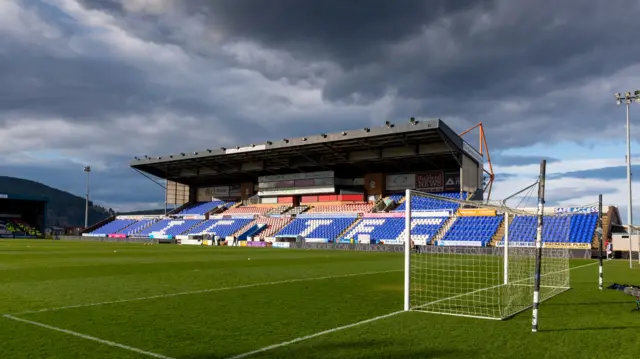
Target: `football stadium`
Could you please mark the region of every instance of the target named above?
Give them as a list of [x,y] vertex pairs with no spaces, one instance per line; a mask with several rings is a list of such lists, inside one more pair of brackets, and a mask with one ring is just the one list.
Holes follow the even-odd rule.
[[611,240],[618,258],[640,249],[630,248],[628,238],[614,233],[621,222],[618,208],[597,202],[562,207],[544,206],[544,175],[512,198],[531,197],[539,207],[521,207],[491,196],[495,178],[482,124],[475,127],[480,137],[475,146],[440,120],[410,120],[405,123],[331,133],[191,152],[135,157],[129,166],[142,173],[165,181],[165,204],[175,207],[164,215],[117,215],[86,228],[80,236],[64,236],[58,241],[20,239],[42,237],[46,201],[5,196],[0,218],[1,244],[3,282],[0,305],[3,314],[1,358],[351,358],[493,358],[576,357],[636,358],[640,347],[640,312],[633,312],[636,298],[606,288],[608,284],[640,282],[640,267],[623,260],[602,260],[603,243]]

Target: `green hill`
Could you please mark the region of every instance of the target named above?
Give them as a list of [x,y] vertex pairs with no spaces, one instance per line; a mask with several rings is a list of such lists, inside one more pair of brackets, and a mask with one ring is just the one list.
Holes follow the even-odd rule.
[[[11,177],[0,176],[0,193],[4,193],[18,195],[44,197],[48,199],[47,212],[47,220],[46,227],[56,226],[69,227],[84,227],[85,205],[85,198],[60,190],[50,187],[41,183],[29,180]],[[112,209],[108,209],[95,205],[90,200],[89,205],[89,225],[94,224],[115,214]]]

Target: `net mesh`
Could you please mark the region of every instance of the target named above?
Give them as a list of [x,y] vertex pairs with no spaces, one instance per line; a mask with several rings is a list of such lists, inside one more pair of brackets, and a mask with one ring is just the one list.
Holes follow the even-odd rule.
[[[410,236],[412,243],[410,254],[410,264],[409,309],[417,311],[492,319],[506,319],[532,306],[535,265],[535,231],[525,231],[519,243],[507,241],[507,246],[499,246],[494,235],[496,222],[500,229],[504,228],[504,219],[487,216],[487,220],[477,219],[477,228],[462,228],[457,230],[458,235],[454,245],[440,245],[443,236],[457,219],[455,215],[443,219],[441,228],[425,241],[417,241],[413,238],[424,238],[425,229],[415,223],[421,217],[418,210],[414,208],[408,211],[412,218]],[[541,272],[541,300],[546,300],[570,288],[569,269],[569,248],[544,248]],[[532,217],[531,211],[512,209],[501,205],[497,207],[509,215],[511,221],[515,215]],[[419,198],[439,198],[435,195],[411,192],[410,202],[420,202]],[[498,209],[485,204],[482,208]],[[561,218],[566,216],[561,214],[554,218]],[[487,236],[492,240],[487,242]]]

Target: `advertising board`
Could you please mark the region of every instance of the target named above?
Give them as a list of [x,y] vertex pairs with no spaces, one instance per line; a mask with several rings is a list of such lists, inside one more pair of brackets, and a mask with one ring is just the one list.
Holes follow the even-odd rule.
[[290,243],[286,242],[273,242],[272,245],[273,248],[290,248]]
[[565,213],[596,213],[598,212],[598,208],[594,206],[589,206],[585,207],[555,207],[554,209],[554,213],[558,214]]
[[459,170],[454,172],[445,172],[444,175],[444,191],[447,192],[459,192],[460,190],[460,174]]
[[415,189],[426,192],[442,192],[444,189],[444,177],[442,171],[431,171],[418,174],[416,174],[415,179]]
[[386,178],[386,190],[391,191],[410,189],[414,189],[416,182],[416,174],[397,174],[395,175],[388,175]]

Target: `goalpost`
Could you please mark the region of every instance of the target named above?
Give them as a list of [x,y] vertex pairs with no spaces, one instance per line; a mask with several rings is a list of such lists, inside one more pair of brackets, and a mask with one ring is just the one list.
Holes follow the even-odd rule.
[[[405,296],[404,309],[407,310],[486,319],[503,320],[534,306],[534,292],[539,283],[538,303],[570,289],[569,264],[569,249],[563,248],[540,248],[541,257],[537,257],[536,238],[542,236],[542,227],[538,226],[539,236],[537,231],[520,227],[517,240],[510,240],[510,225],[516,215],[536,218],[534,214],[503,207],[490,207],[502,213],[499,227],[504,226],[504,240],[497,246],[481,246],[481,238],[470,238],[480,232],[485,237],[490,229],[479,228],[476,232],[461,232],[469,237],[462,241],[456,241],[456,246],[442,246],[432,242],[456,220],[455,215],[443,218],[443,225],[424,242],[425,232],[434,231],[415,219],[418,213],[412,209],[412,204],[424,198],[436,198],[442,200],[470,204],[470,202],[436,196],[411,190],[406,191],[405,228],[411,228],[405,231]],[[540,258],[539,274],[540,282],[536,283],[536,258]],[[566,238],[556,238],[557,242],[568,242],[569,231],[567,227]],[[532,218],[525,218],[528,224],[532,222]]]

